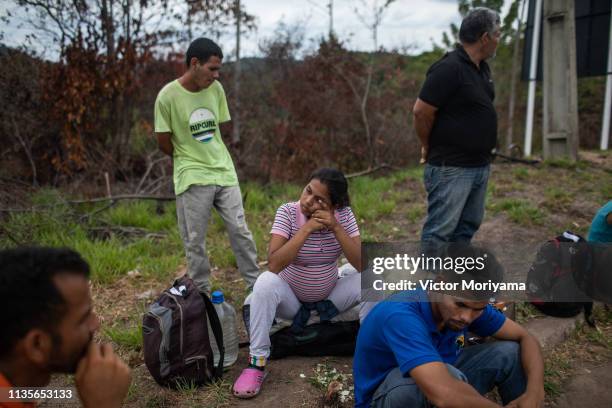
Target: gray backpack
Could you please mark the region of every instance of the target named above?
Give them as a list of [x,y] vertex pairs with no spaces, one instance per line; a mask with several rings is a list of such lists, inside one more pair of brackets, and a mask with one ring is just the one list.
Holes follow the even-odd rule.
[[[223,370],[224,349],[221,324],[211,301],[205,294],[201,294],[190,278],[185,275],[175,281],[172,287],[164,291],[149,308],[143,319],[143,346],[145,363],[149,371],[158,384],[173,388],[188,385],[202,385],[221,378]],[[215,364],[206,320],[210,318],[210,323],[220,354],[219,362]]]

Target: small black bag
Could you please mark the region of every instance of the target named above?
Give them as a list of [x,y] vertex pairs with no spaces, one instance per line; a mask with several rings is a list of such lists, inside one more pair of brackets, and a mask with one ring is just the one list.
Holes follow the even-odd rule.
[[350,356],[354,355],[357,335],[359,328],[359,321],[340,321],[332,323],[316,323],[305,327],[301,333],[297,334],[293,333],[290,327],[285,328],[275,333],[270,337],[271,341],[271,359],[279,359],[284,357],[293,355],[306,356]]
[[588,242],[579,242],[579,248],[578,252],[588,255],[587,267],[583,270],[579,268],[574,268],[574,278],[578,287],[592,300],[610,304],[612,304],[612,243]]
[[[175,388],[183,384],[202,385],[221,378],[223,370],[224,351],[222,329],[218,316],[211,301],[205,294],[201,294],[190,278],[183,276],[175,281],[173,287],[165,290],[149,308],[143,319],[143,346],[145,363],[149,371],[159,385]],[[209,319],[220,355],[219,363],[215,364],[206,320]]]
[[[279,359],[285,357],[294,355],[305,356],[350,356],[354,354],[357,335],[360,325],[359,320],[353,321],[345,321],[320,323],[316,323],[305,327],[301,333],[297,334],[292,331],[290,327],[283,328],[270,336],[271,344],[271,359]],[[244,305],[242,309],[243,320],[248,333],[250,333],[250,305]],[[246,346],[250,343],[241,343],[240,347]]]

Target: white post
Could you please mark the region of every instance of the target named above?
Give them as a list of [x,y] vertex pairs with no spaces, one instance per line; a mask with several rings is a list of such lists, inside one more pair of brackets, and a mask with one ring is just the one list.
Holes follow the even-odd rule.
[[600,149],[603,150],[607,150],[609,141],[612,98],[612,15],[611,13],[610,26],[609,41],[607,65],[607,69],[606,90],[603,114],[601,138]]
[[533,123],[534,119],[535,97],[537,74],[537,66],[539,50],[541,23],[542,0],[536,0],[534,23],[533,38],[532,44],[529,75],[528,99],[527,110],[527,115],[524,146],[524,154],[526,157],[531,156],[532,150]]

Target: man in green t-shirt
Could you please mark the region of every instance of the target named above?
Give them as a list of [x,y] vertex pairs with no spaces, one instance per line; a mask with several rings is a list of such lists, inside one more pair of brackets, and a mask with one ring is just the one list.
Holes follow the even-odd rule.
[[239,270],[251,289],[259,273],[255,243],[246,223],[241,194],[235,169],[230,155],[222,139],[221,134],[227,135],[231,128],[229,111],[224,90],[218,79],[223,55],[219,46],[208,38],[198,38],[191,43],[186,54],[187,71],[179,78],[165,85],[159,93],[155,103],[155,129],[160,149],[173,158],[173,174],[179,230],[184,243],[187,258],[189,275],[202,291],[209,291],[210,266],[205,245],[206,232],[213,206],[225,223]]

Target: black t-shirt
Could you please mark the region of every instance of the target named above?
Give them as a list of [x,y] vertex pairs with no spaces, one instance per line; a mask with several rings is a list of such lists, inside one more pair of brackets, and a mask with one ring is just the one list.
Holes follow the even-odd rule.
[[482,60],[478,69],[461,46],[450,52],[430,67],[420,93],[419,98],[425,102],[438,108],[429,141],[428,163],[437,166],[446,165],[464,167],[474,167],[488,164],[491,159],[491,152],[497,141],[497,114],[493,104],[495,93],[488,64]]

